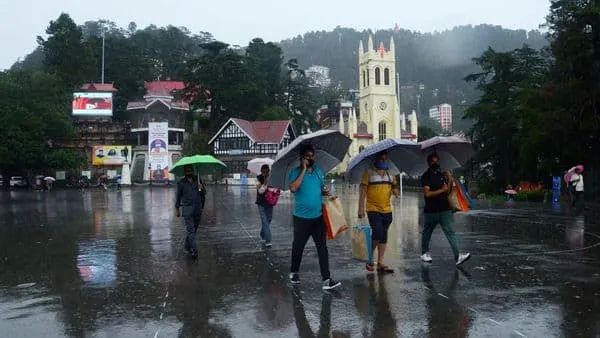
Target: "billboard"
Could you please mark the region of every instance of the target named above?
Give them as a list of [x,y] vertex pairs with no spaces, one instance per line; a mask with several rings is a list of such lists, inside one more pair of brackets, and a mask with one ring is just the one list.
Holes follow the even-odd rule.
[[151,181],[164,181],[169,179],[169,164],[168,141],[168,122],[149,122],[148,134],[149,138],[148,143],[148,147],[150,170],[149,176]]
[[108,92],[76,92],[73,94],[72,107],[72,112],[73,116],[112,116],[113,108],[113,100],[112,93]]
[[121,145],[97,145],[92,147],[92,166],[120,166],[126,164],[130,164],[131,162],[132,151],[131,146]]

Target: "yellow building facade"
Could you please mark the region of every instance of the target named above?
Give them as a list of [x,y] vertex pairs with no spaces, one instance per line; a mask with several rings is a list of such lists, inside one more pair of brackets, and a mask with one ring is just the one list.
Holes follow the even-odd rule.
[[358,73],[360,90],[359,101],[360,114],[357,114],[356,109],[351,109],[347,117],[340,113],[338,125],[339,131],[353,140],[345,159],[337,168],[338,173],[345,172],[351,159],[359,153],[365,146],[376,143],[387,138],[400,138],[417,140],[418,121],[415,110],[407,117],[401,111],[397,93],[397,85],[395,47],[393,37],[390,40],[388,50],[382,41],[375,50],[372,36],[369,36],[366,50],[361,40],[358,47],[359,61]]

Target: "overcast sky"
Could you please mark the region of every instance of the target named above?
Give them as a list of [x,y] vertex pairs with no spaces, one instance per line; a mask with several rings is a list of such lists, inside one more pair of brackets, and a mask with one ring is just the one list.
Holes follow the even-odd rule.
[[[397,22],[401,28],[422,31],[431,31],[448,29],[458,25],[488,23],[513,28],[535,29],[543,22],[549,7],[549,0],[380,0],[376,1],[340,0],[222,0],[218,1],[146,0],[104,0],[100,1],[68,0],[0,0],[0,69],[8,68],[19,58],[31,52],[36,46],[36,35],[43,35],[50,20],[56,19],[61,12],[66,12],[79,24],[89,20],[108,19],[125,28],[132,20],[141,28],[153,23],[158,26],[171,25],[188,27],[192,32],[207,31],[213,34],[215,38],[231,44],[244,45],[254,37],[261,37],[266,40],[277,41],[313,30],[330,30],[339,25],[359,29],[370,28],[374,30],[393,28]],[[361,7],[360,3],[374,6],[366,8]]]

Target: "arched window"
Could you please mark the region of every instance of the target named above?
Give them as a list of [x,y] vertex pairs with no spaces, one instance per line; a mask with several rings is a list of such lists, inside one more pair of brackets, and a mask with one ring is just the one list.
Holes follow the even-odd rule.
[[381,121],[378,126],[379,132],[379,141],[386,139],[386,123],[385,121]]
[[364,69],[362,72],[362,79],[363,87],[366,87],[366,73]]
[[371,70],[367,69],[367,86],[371,85],[370,84],[370,71]]
[[390,73],[388,68],[385,68],[384,71],[384,84],[386,85],[390,85],[390,76],[389,72]]
[[375,70],[375,83],[376,85],[380,85],[381,83],[381,79],[380,68],[376,67]]

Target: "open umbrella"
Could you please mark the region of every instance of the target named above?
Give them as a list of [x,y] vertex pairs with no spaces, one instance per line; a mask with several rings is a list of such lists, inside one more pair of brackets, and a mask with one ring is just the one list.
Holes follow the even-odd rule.
[[[432,153],[437,153],[440,159],[441,167],[447,169],[454,169],[464,166],[475,154],[472,144],[467,140],[463,138],[455,136],[437,136],[421,142],[420,141],[421,148],[424,156],[426,157]],[[424,160],[422,165],[419,169],[419,171],[424,172],[427,168],[427,164]]]
[[225,169],[227,166],[222,162],[214,157],[210,155],[193,155],[195,156],[184,157],[179,160],[173,167],[169,172],[177,176],[185,176],[184,167],[187,165],[192,165],[194,168],[194,172],[198,175],[202,175],[213,174],[220,170]]
[[44,178],[44,181],[52,181],[52,182],[56,180],[54,177],[48,176]]
[[290,171],[299,165],[299,150],[301,146],[310,145],[314,148],[316,157],[314,164],[326,173],[336,167],[345,157],[352,140],[342,134],[338,131],[330,130],[319,130],[319,131],[299,136],[289,145],[279,152],[272,166],[269,182],[273,186],[285,189],[289,186],[288,177]]
[[247,165],[247,169],[251,172],[255,174],[261,174],[260,168],[265,164],[271,167],[274,161],[273,159],[267,158],[256,158],[251,160],[250,160]]
[[569,183],[571,179],[571,177],[575,172],[576,169],[579,169],[582,173],[584,170],[584,166],[580,164],[576,166],[575,166],[568,170],[566,174],[564,175],[564,179],[566,183]]
[[422,173],[410,171],[421,165],[424,160],[421,151],[421,145],[412,141],[400,139],[386,139],[375,144],[368,146],[351,160],[345,175],[348,181],[355,184],[360,183],[362,176],[366,169],[370,167],[379,153],[383,151],[387,152],[391,166],[390,170],[393,175],[405,172],[409,175],[414,175]]

